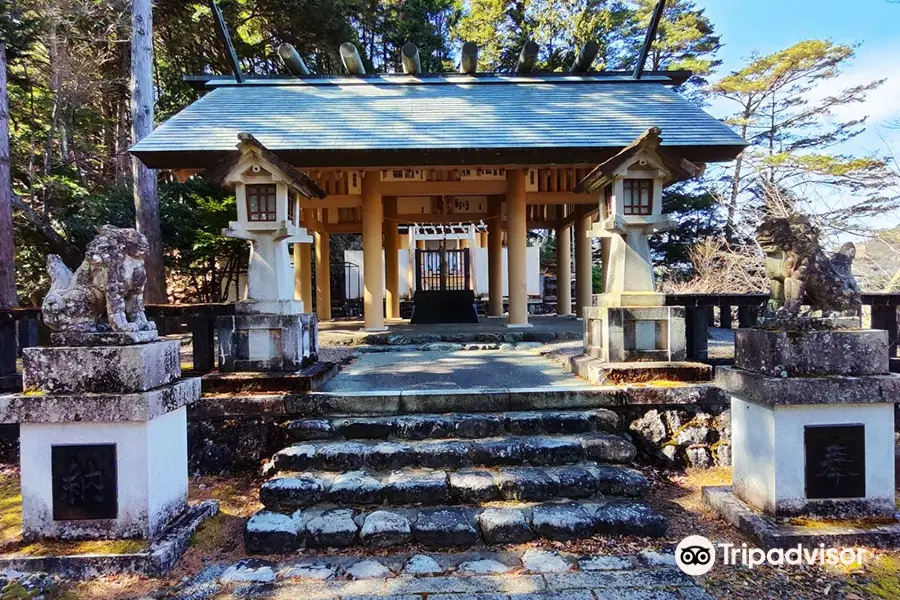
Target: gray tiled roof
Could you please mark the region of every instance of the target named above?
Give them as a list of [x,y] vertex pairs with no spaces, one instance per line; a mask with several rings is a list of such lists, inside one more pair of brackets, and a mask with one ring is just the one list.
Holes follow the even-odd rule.
[[731,129],[658,82],[568,81],[561,79],[521,83],[511,81],[492,83],[395,84],[355,82],[309,85],[285,83],[264,85],[227,85],[216,88],[166,122],[132,149],[139,157],[151,153],[226,151],[235,149],[238,132],[248,131],[273,151],[466,149],[622,148],[651,126],[662,128],[663,146],[716,146],[730,149],[723,154],[735,156],[745,144]]

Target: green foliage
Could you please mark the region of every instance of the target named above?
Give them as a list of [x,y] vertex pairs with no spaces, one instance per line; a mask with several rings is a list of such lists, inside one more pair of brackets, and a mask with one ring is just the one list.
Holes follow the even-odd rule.
[[684,183],[665,190],[663,197],[663,213],[672,215],[676,221],[676,226],[668,231],[652,235],[649,240],[655,264],[664,268],[666,277],[680,278],[689,275],[691,269],[690,254],[691,248],[698,240],[722,236],[724,228],[724,217],[719,210],[717,198],[705,190]]

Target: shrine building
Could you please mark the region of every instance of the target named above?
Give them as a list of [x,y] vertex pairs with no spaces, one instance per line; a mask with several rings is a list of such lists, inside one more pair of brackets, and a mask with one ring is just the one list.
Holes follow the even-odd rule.
[[[173,170],[180,177],[220,174],[251,154],[260,160],[237,175],[239,213],[248,223],[287,219],[293,227],[279,239],[308,240],[302,227],[314,237],[318,319],[331,319],[329,237],[333,233],[362,233],[365,329],[374,331],[399,314],[400,283],[415,293],[416,311],[448,314],[471,301],[471,278],[464,255],[470,247],[487,248],[488,315],[501,317],[508,296],[508,327],[529,327],[525,263],[528,230],[556,230],[558,314],[580,313],[592,303],[591,237],[602,238],[605,268],[609,266],[610,239],[621,235],[626,248],[638,247],[636,263],[625,254],[605,278],[606,292],[627,293],[632,279],[637,291],[647,292],[653,276],[627,270],[646,268],[646,249],[628,236],[650,234],[667,219],[661,216],[662,187],[699,175],[706,163],[733,160],[747,144],[736,133],[673,89],[692,75],[686,71],[537,73],[526,69],[507,74],[469,72],[424,74],[414,69],[402,74],[366,75],[344,56],[351,74],[339,76],[307,74],[261,79],[197,75],[189,80],[207,93],[130,149],[148,168]],[[308,308],[312,304],[310,243],[294,243],[295,294]],[[443,270],[452,249],[466,270],[463,277],[451,278]],[[411,276],[399,268],[398,256],[406,248],[416,257]],[[425,276],[426,266],[438,262],[438,280]],[[575,298],[570,297],[571,260],[574,264]],[[639,234],[621,224],[640,223]]]

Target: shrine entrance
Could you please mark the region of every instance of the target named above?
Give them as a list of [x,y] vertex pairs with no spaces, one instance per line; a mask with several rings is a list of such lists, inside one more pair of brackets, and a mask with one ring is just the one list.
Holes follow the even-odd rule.
[[[448,231],[445,227],[433,228],[430,234],[423,228],[414,233],[414,239],[420,240],[422,247],[415,249],[415,281],[414,310],[411,320],[412,324],[451,323],[479,323],[472,274],[472,257],[467,239],[475,232],[473,226],[460,226],[458,231]],[[431,247],[426,247],[426,241],[430,239]]]
[[446,244],[442,242],[440,250],[427,250],[417,249],[415,256],[416,290],[425,291],[453,291],[472,290],[471,279],[471,258],[467,249],[446,249]]

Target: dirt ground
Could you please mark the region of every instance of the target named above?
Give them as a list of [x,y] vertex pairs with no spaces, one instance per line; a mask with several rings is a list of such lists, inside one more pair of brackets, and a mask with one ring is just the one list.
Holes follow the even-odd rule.
[[[246,518],[261,507],[258,501],[259,480],[251,478],[192,477],[191,482],[191,501],[215,499],[221,503],[221,513],[203,525],[192,539],[189,550],[169,576],[162,580],[135,576],[104,577],[78,583],[65,583],[56,598],[92,600],[122,600],[154,594],[193,576],[209,563],[233,562],[245,557],[243,546],[243,525]],[[900,552],[870,551],[871,560],[849,569],[830,567],[759,567],[751,569],[718,565],[709,574],[698,579],[711,595],[717,598],[741,600],[842,598],[850,600],[900,598]],[[667,536],[662,539],[598,536],[590,539],[563,543],[543,541],[505,549],[522,550],[527,547],[544,547],[585,555],[614,555],[633,554],[647,549],[670,550],[686,535],[701,534],[715,542],[752,543],[702,505],[700,491],[702,486],[727,484],[731,481],[728,468],[675,474],[646,471],[654,482],[650,502],[668,517],[670,526]],[[0,552],[66,552],[85,551],[84,547],[60,545],[24,548],[15,546],[21,521],[17,470],[0,470]],[[88,550],[99,553],[118,550],[115,545],[96,544]],[[404,547],[370,554],[408,553],[426,549]],[[347,550],[338,553],[353,554],[359,551]],[[305,556],[314,552],[299,551]]]

